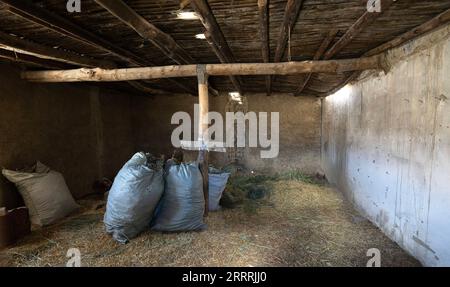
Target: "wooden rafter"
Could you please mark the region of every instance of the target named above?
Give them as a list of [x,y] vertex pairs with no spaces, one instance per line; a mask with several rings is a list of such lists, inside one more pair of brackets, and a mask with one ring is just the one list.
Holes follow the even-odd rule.
[[190,5],[191,0],[180,0],[180,9],[182,10],[186,8],[186,7]]
[[11,51],[0,49],[0,58],[3,58],[9,60],[13,62],[19,62],[27,64],[30,64],[46,68],[53,69],[66,69],[69,67],[68,66],[60,62],[55,61],[46,59],[44,59],[32,56]]
[[135,11],[121,0],[116,0],[112,1],[108,0],[96,0],[94,1],[107,10],[113,15],[138,33],[142,38],[151,42],[168,57],[178,64],[191,64],[196,62],[181,46],[180,47],[170,35],[166,34]]
[[450,22],[450,9],[449,9],[438,15],[432,19],[397,37],[392,40],[377,47],[371,50],[364,54],[364,56],[370,56],[384,52],[388,50],[399,46],[410,40],[427,33],[449,22]]
[[[264,63],[270,63],[270,57],[269,34],[269,11],[268,4],[269,0],[258,0],[259,23],[259,27],[261,42],[261,48],[262,58]],[[271,90],[271,77],[266,75],[266,87],[267,95],[269,95]]]
[[73,52],[60,49],[57,49],[19,38],[19,37],[10,35],[1,31],[0,32],[0,43],[3,47],[1,48],[41,58],[53,60],[79,66],[92,67],[113,68],[117,66],[114,63],[109,61],[95,59],[77,54]]
[[[416,27],[409,31],[404,33],[385,43],[365,53],[363,56],[367,57],[387,51],[387,50],[395,48],[407,42],[423,35],[432,31],[449,22],[450,22],[450,9],[449,9],[438,15],[432,19]],[[343,87],[349,83],[357,79],[361,72],[355,71],[350,74],[344,81],[337,86],[325,93],[324,96],[327,96],[336,92]]]
[[8,11],[21,17],[29,21],[36,23],[61,34],[83,42],[84,43],[112,54],[126,61],[135,65],[152,65],[152,63],[144,63],[140,57],[98,36],[91,32],[84,29],[78,25],[71,22],[65,18],[33,4],[27,1],[19,0],[0,0],[0,2],[5,2]]
[[[286,62],[287,63],[257,63],[235,64],[212,64],[202,65],[208,75],[213,76],[261,75],[286,75],[308,73],[341,73],[350,71],[361,70],[379,69],[384,68],[385,60],[385,54],[355,59],[320,61]],[[22,72],[23,79],[38,82],[68,82],[91,81],[105,81],[109,82],[118,81],[127,81],[153,79],[183,77],[193,77],[197,76],[197,65],[177,65],[172,66],[150,67],[119,69],[82,69],[55,71],[48,71]]]
[[[214,52],[222,63],[236,63],[235,59],[227,42],[223,34],[211,9],[206,0],[191,0],[190,4],[194,9],[201,20],[203,25],[206,30],[205,35]],[[241,86],[241,80],[237,77],[229,77],[233,85],[238,92],[243,93]]]
[[381,12],[372,12],[366,11],[346,32],[325,54],[323,58],[326,60],[328,60],[332,58],[345,48],[349,43],[363,31],[385,12],[389,9],[392,4],[400,0],[381,0]]
[[274,58],[274,62],[280,62],[283,57],[284,56],[290,33],[292,32],[297,20],[300,13],[303,2],[303,0],[288,0],[286,6],[283,19],[283,23],[280,30],[276,48]]
[[[27,1],[19,0],[0,0],[0,1],[5,3],[8,11],[27,20],[43,26],[63,35],[82,42],[96,48],[110,53],[132,65],[141,66],[155,66],[155,64],[147,60],[144,60],[137,55],[108,41],[89,31],[56,14],[33,4]],[[159,94],[163,91],[157,89],[153,89],[143,84],[132,83],[133,88],[137,88],[144,92],[154,91],[155,93]],[[172,80],[172,83],[188,93],[195,94],[192,88],[186,86]]]
[[[187,51],[177,44],[177,43],[170,35],[165,33],[140,15],[125,3],[121,0],[109,1],[111,0],[96,0],[94,1],[107,10],[113,15],[138,33],[142,38],[151,42],[169,58],[178,64],[192,64],[196,62],[194,58],[191,57]],[[209,86],[210,92],[214,95],[218,95],[218,92],[211,86]]]
[[[372,24],[375,20],[386,12],[393,4],[400,0],[381,0],[381,11],[377,12],[371,11],[365,11],[361,17],[359,17],[357,21],[353,23],[343,36],[329,49],[325,53],[323,57],[324,60],[328,60],[331,59],[344,49],[347,45],[351,43],[355,37],[356,37],[363,31]],[[351,75],[342,83],[345,85],[355,77],[355,75]]]
[[[317,51],[313,59],[314,60],[320,60],[328,47],[329,47],[332,42],[336,36],[338,32],[338,30],[336,29],[332,29],[325,38]],[[304,80],[297,90],[294,95],[299,96],[303,91],[306,87],[312,76],[312,72],[306,76]]]
[[[291,34],[294,27],[296,23],[302,7],[303,0],[288,0],[286,6],[283,19],[283,23],[280,30],[279,34],[276,48],[273,62],[280,62],[284,55],[289,38],[290,33]],[[271,77],[269,86],[272,86],[273,77]],[[269,90],[269,94],[272,92]]]

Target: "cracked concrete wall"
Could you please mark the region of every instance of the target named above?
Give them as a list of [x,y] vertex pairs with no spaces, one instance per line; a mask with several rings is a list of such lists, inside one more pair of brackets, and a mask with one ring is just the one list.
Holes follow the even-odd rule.
[[367,73],[356,83],[323,100],[322,151],[322,166],[329,180],[338,186],[362,213],[379,227],[392,239],[427,266],[450,266],[450,85],[450,24],[432,33],[389,52],[388,57],[392,67],[388,74]]

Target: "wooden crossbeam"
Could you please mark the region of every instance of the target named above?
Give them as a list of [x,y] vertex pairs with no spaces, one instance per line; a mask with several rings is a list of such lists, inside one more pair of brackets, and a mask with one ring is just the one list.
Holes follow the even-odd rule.
[[[24,0],[0,0],[0,2],[7,4],[6,8],[10,12],[27,20],[43,26],[56,32],[89,45],[93,47],[110,53],[132,65],[141,66],[155,66],[155,64],[125,49],[120,47],[101,37],[73,23],[65,18]],[[153,90],[155,94],[159,94],[163,91],[157,89],[153,89],[145,85],[133,83],[132,86],[144,92],[148,92]],[[195,94],[192,88],[181,84],[175,81],[171,81],[174,85],[187,92],[193,94]]]
[[389,9],[392,4],[399,0],[381,0],[381,12],[374,12],[366,11],[346,32],[325,54],[323,58],[326,60],[328,60],[332,58],[345,48],[350,42],[370,25],[379,17],[385,12]]
[[[273,62],[280,62],[284,55],[288,41],[290,35],[296,23],[302,7],[303,0],[288,0],[286,5],[283,19],[283,23],[280,30],[279,34],[276,48]],[[272,87],[272,82],[275,78],[271,77],[269,86]],[[272,92],[269,90],[269,94]]]
[[[190,4],[194,9],[200,18],[203,25],[206,30],[205,35],[214,52],[222,63],[234,63],[236,62],[229,46],[223,34],[211,9],[206,0],[191,0]],[[232,83],[236,90],[242,94],[243,92],[240,79],[237,77],[229,77]]]
[[[385,60],[385,54],[364,58],[340,60],[318,61],[289,62],[283,63],[258,63],[236,64],[209,64],[205,65],[206,73],[211,76],[262,75],[286,75],[308,73],[340,73],[349,71],[377,69],[384,68]],[[197,65],[180,65],[178,66],[146,67],[140,68],[114,69],[107,70],[98,68],[96,69],[80,69],[57,71],[28,71],[22,73],[22,78],[30,81],[39,82],[69,82],[92,81],[128,81],[180,77],[193,77],[197,76]]]
[[[259,25],[260,36],[261,42],[261,48],[262,58],[264,63],[270,63],[270,57],[269,34],[269,15],[268,0],[258,0]],[[267,75],[265,79],[266,85],[266,89],[267,95],[270,95],[271,87],[271,77]]]
[[[330,45],[336,36],[338,32],[338,30],[336,29],[332,29],[325,38],[321,44],[314,57],[313,60],[320,60],[322,57],[326,50]],[[298,89],[294,94],[295,96],[299,96],[303,91],[306,87],[312,76],[312,72],[305,77],[305,79]]]

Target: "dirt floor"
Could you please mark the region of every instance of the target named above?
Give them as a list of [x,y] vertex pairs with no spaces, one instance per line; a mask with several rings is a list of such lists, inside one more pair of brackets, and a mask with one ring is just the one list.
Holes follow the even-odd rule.
[[148,231],[126,245],[117,244],[104,231],[102,220],[104,208],[96,209],[98,202],[88,201],[83,202],[83,210],[57,225],[36,231],[12,248],[0,252],[0,266],[65,266],[67,261],[66,254],[69,248],[78,248],[81,253],[81,266],[254,266],[366,266],[368,259],[366,253],[369,248],[378,248],[381,252],[382,266],[421,266],[418,262],[403,251],[400,247],[385,236],[372,224],[358,215],[339,193],[327,185],[308,183],[297,180],[278,180],[263,183],[272,191],[262,199],[254,200],[247,199],[234,209],[225,209],[211,214],[206,220],[208,227],[207,231],[201,232],[166,234]]

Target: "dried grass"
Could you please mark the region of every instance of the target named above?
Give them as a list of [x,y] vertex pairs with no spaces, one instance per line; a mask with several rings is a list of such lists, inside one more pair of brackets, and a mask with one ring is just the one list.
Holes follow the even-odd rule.
[[[210,214],[206,221],[209,227],[206,231],[198,233],[159,233],[147,231],[126,245],[116,244],[104,231],[102,221],[104,209],[96,209],[94,202],[86,205],[83,211],[54,226],[37,231],[12,248],[0,252],[0,256],[6,264],[16,266],[64,266],[67,261],[66,253],[69,248],[78,248],[82,252],[82,266],[365,266],[368,259],[365,254],[369,248],[379,248],[382,252],[382,266],[419,266],[418,262],[409,256],[366,220],[354,220],[358,215],[335,190],[322,184],[314,184],[280,178],[265,180],[261,184],[269,184],[272,192],[262,200],[253,200],[245,199],[246,203],[234,209],[226,209]],[[254,208],[250,213],[247,209],[249,204],[253,204]]]

